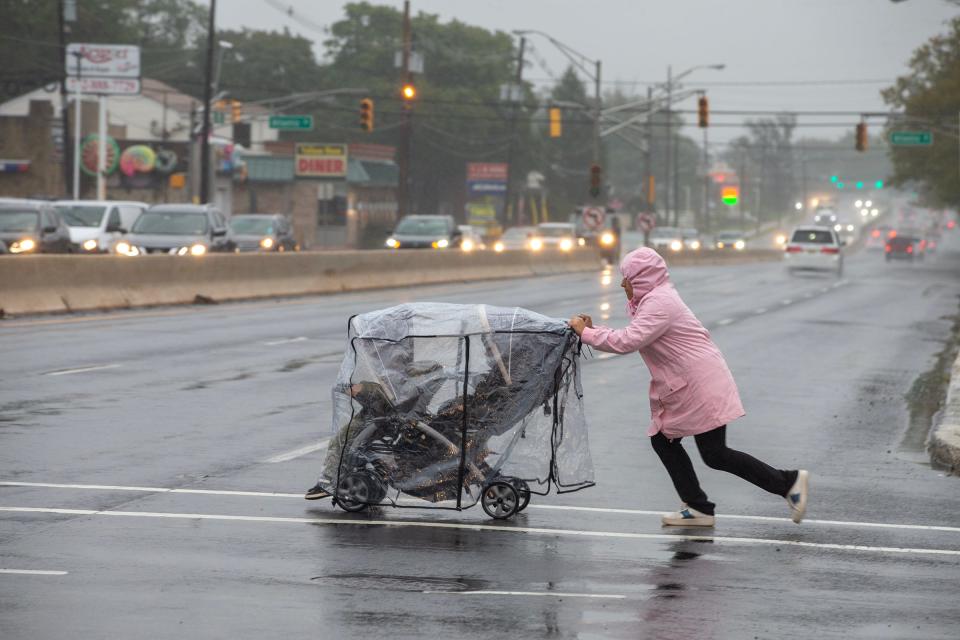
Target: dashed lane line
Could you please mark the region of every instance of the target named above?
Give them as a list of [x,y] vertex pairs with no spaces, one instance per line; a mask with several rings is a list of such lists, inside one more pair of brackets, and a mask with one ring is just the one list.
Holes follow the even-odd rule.
[[45,576],[58,576],[67,575],[68,571],[52,570],[38,570],[16,569],[12,569],[0,568],[0,574],[34,575]]
[[716,323],[717,326],[726,326],[732,324],[736,320],[732,318],[724,318],[719,320]]
[[599,594],[556,592],[507,591],[491,590],[451,591],[426,590],[421,593],[428,594],[457,595],[462,596],[475,596],[484,595],[507,596],[551,597],[576,598],[609,599],[625,599],[626,595],[614,594]]
[[113,363],[111,364],[97,365],[78,368],[58,370],[44,373],[43,375],[50,376],[56,376],[69,375],[103,370],[119,368],[122,366],[121,364]]
[[263,462],[270,463],[280,463],[285,462],[310,454],[326,447],[329,441],[329,438],[289,451],[268,458]]
[[266,346],[274,346],[307,341],[310,339],[304,336],[298,336],[298,337],[262,342]]
[[340,526],[463,530],[564,537],[601,538],[611,539],[707,542],[738,545],[783,546],[852,552],[859,552],[960,557],[960,549],[910,548],[814,542],[782,539],[680,534],[621,532],[551,528],[498,526],[492,525],[429,521],[382,520],[328,518],[304,518],[191,513],[148,512],[52,508],[40,507],[0,507],[0,512],[53,514],[60,515],[218,521],[231,522],[307,524],[326,526]]
[[[193,489],[108,485],[45,483],[10,481],[0,481],[0,486],[34,488],[49,488],[79,490],[122,491],[149,493],[158,493],[278,498],[303,498],[303,493],[243,491],[235,490]],[[932,525],[805,519],[803,524],[808,525],[812,524],[864,528],[878,528],[956,533],[960,533],[960,527]],[[588,507],[569,505],[530,504],[527,509],[540,510],[548,510],[660,517],[664,511],[600,507]],[[792,523],[792,519],[777,517],[730,514],[721,513],[716,516],[721,521],[725,519],[762,522]]]

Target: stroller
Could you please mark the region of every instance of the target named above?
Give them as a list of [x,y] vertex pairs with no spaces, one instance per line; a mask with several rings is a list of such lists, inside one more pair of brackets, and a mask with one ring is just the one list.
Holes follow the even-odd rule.
[[593,470],[587,437],[579,375],[579,340],[564,322],[518,308],[430,303],[405,304],[352,317],[349,323],[347,348],[333,392],[333,427],[319,484],[333,495],[333,503],[350,512],[376,505],[463,510],[479,502],[490,517],[503,520],[526,508],[532,494],[547,495],[552,484],[559,494],[593,486]]

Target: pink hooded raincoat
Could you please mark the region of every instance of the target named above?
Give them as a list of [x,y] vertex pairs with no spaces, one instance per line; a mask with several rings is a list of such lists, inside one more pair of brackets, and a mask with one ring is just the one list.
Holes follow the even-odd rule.
[[649,437],[661,431],[668,438],[691,436],[716,428],[744,415],[743,409],[734,379],[722,355],[707,331],[682,300],[670,281],[665,262],[659,254],[648,248],[642,248],[625,255],[620,266],[621,273],[633,286],[633,296],[627,307],[632,319],[627,328],[616,330],[601,326],[583,329],[582,343],[603,351],[622,354],[638,350],[651,374],[649,393],[652,421],[648,431]]

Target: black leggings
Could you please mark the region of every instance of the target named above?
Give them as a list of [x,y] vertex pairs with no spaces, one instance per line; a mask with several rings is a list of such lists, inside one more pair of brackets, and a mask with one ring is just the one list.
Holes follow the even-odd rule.
[[[797,471],[778,470],[749,455],[726,446],[726,424],[710,431],[694,436],[697,447],[704,462],[711,468],[729,472],[773,494],[785,496],[797,478]],[[681,443],[682,438],[669,439],[660,432],[651,437],[651,444],[665,466],[680,497],[687,505],[704,514],[714,515],[715,504],[710,502],[701,488],[691,461]]]

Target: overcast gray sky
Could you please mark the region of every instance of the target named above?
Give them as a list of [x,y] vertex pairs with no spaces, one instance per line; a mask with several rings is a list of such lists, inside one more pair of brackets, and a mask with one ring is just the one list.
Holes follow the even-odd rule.
[[[603,61],[604,79],[645,93],[645,83],[665,80],[667,64],[677,73],[697,64],[725,63],[725,71],[697,71],[689,77],[687,87],[708,89],[712,109],[836,110],[875,111],[886,109],[877,92],[905,70],[911,52],[931,36],[943,30],[944,21],[957,14],[957,7],[940,0],[908,0],[897,4],[883,0],[412,0],[413,11],[430,13],[497,30],[540,29],[586,55]],[[293,32],[318,41],[318,55],[324,34],[285,14],[266,0],[219,0],[218,28],[289,29]],[[336,0],[273,0],[322,28],[342,18],[344,3]],[[526,77],[546,83],[565,69],[565,59],[546,41],[533,35],[532,43],[547,68],[535,62],[525,70]],[[783,86],[779,85],[730,86],[723,83],[832,81],[836,84]],[[843,130],[805,127],[798,134],[837,137]],[[737,136],[739,129],[712,129],[711,138],[719,142]],[[402,1],[373,2],[402,8]],[[809,117],[800,122],[817,122]]]

